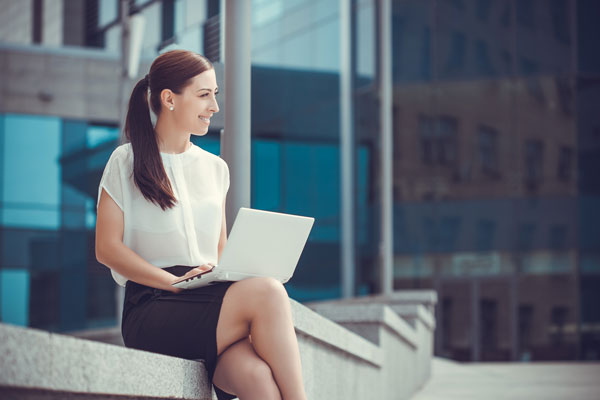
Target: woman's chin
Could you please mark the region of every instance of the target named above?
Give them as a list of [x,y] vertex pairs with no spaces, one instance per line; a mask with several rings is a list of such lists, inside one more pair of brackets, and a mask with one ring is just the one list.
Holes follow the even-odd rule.
[[207,129],[203,132],[199,131],[191,132],[191,135],[198,136],[203,136],[207,134],[208,133],[208,129]]

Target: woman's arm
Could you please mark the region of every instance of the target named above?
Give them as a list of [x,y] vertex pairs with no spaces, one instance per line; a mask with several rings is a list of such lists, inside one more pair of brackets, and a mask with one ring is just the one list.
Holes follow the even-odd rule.
[[227,240],[227,235],[226,214],[225,209],[226,203],[226,199],[223,200],[222,211],[222,225],[218,246],[218,260],[220,260],[221,256],[221,254],[226,244]]
[[123,233],[124,229],[123,212],[103,188],[99,202],[97,214],[95,250],[97,260],[101,263],[114,270],[126,278],[143,285],[178,293],[182,289],[175,288],[170,284],[179,278],[178,277],[160,268],[154,266],[146,261],[123,243]]

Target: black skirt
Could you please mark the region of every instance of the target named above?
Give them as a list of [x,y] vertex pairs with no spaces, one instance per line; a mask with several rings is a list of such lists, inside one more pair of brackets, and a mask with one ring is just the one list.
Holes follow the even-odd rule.
[[[126,347],[163,354],[186,359],[203,359],[208,373],[209,380],[212,384],[217,360],[216,329],[223,298],[228,288],[234,282],[222,282],[200,288],[183,290],[179,294],[142,285],[130,280],[126,284],[122,321],[122,336]],[[182,276],[194,267],[177,265],[163,269],[177,276]],[[215,391],[219,400],[236,398],[213,385]]]

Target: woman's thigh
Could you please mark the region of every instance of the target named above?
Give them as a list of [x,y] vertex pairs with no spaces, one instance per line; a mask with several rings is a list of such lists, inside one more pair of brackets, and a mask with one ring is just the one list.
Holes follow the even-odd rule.
[[249,339],[245,338],[233,344],[229,347],[219,356],[213,378],[213,384],[222,390],[240,397],[268,399],[281,399],[280,391],[274,379],[270,368],[266,362],[257,355]]
[[287,293],[281,283],[273,278],[251,278],[235,282],[228,288],[223,299],[220,311],[216,334],[217,350],[217,355],[219,355],[228,347],[234,343],[249,336],[250,332],[250,323],[253,317],[260,308],[264,306],[264,301],[280,301],[287,298]]

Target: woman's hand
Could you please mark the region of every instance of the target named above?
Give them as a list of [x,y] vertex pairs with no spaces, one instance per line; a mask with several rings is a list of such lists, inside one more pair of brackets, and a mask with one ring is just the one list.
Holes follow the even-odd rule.
[[[176,281],[189,278],[192,277],[209,270],[213,268],[215,266],[212,264],[208,263],[194,268],[190,270],[185,274],[184,275],[179,277],[175,276],[174,277],[171,283],[171,285]],[[175,287],[174,286],[172,292],[176,293],[180,293],[183,289]]]

